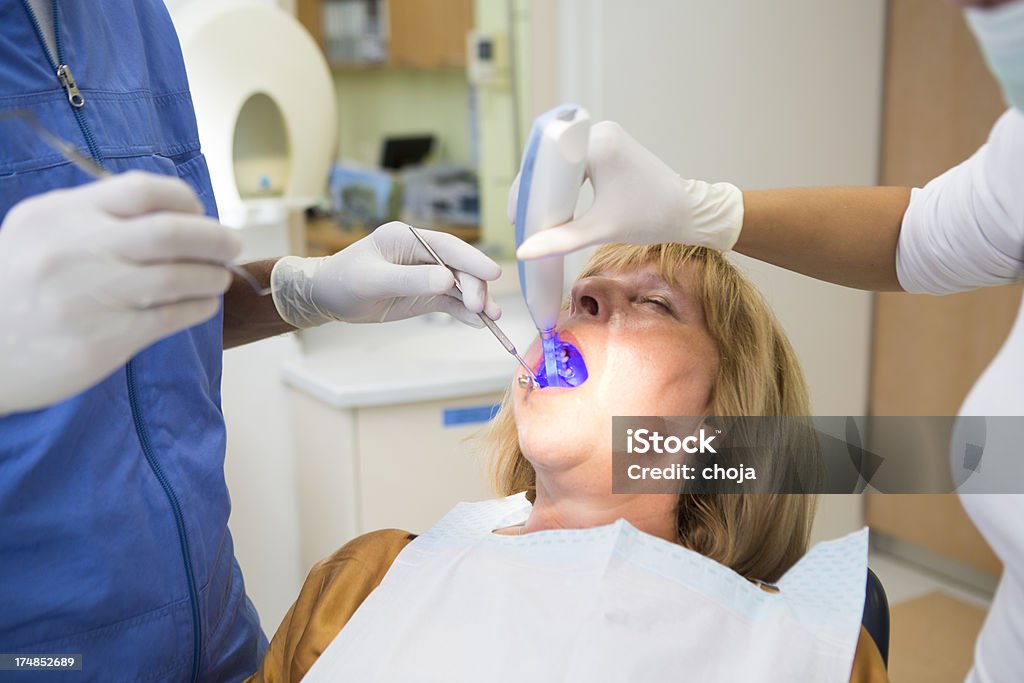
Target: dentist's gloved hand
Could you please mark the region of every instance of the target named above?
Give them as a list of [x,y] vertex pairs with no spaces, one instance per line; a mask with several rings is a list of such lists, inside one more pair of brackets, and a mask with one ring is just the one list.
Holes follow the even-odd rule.
[[[594,203],[583,215],[567,223],[543,231],[526,240],[516,252],[521,260],[564,254],[594,244],[616,242],[639,244],[675,242],[712,247],[720,251],[730,250],[737,240],[742,226],[743,203],[741,190],[728,183],[710,184],[702,181],[683,179],[657,157],[637,142],[617,122],[603,121],[592,126],[587,156],[587,174],[594,188]],[[514,223],[518,177],[510,191],[509,216]]]
[[463,296],[454,289],[454,277],[448,269],[437,265],[405,224],[397,221],[383,225],[364,238],[334,255],[320,258],[284,257],[274,266],[271,279],[274,302],[283,320],[296,327],[307,328],[333,320],[357,323],[394,321],[431,312],[444,312],[471,326],[482,327],[476,314],[482,310],[495,320],[501,315],[500,308],[488,298],[486,282],[499,278],[501,268],[480,251],[450,234],[420,229],[419,233],[444,262],[457,271]]
[[202,214],[202,206],[192,190],[181,180],[140,173],[128,173],[76,188],[44,193],[13,206],[0,225],[0,415],[39,408],[56,403],[94,385],[152,342],[211,318],[220,307],[220,297],[232,279],[225,267],[204,262],[233,260],[242,246],[235,234]]

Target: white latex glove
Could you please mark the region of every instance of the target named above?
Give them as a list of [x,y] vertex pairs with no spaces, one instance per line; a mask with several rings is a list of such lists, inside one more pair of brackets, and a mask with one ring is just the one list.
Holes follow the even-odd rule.
[[16,204],[7,214],[0,229],[0,415],[47,406],[87,389],[153,342],[212,317],[232,277],[225,268],[204,262],[233,260],[241,246],[237,237],[217,222],[202,215],[202,206],[191,189],[181,180],[135,172],[121,175],[76,188],[45,193]]
[[[742,191],[728,183],[710,184],[702,181],[683,179],[663,162],[634,139],[617,122],[603,121],[592,126],[587,156],[587,174],[594,188],[594,203],[583,215],[565,224],[544,230],[525,241],[516,252],[521,260],[564,254],[588,246],[601,243],[649,244],[675,242],[712,247],[720,251],[730,250],[739,237],[743,218]],[[510,192],[509,217],[514,222],[519,180],[517,176]]]
[[488,298],[486,282],[500,277],[501,268],[483,253],[454,236],[447,233],[418,229],[419,233],[446,263],[457,271],[463,295],[453,288],[455,280],[450,270],[438,265],[411,233],[408,225],[397,221],[383,225],[364,238],[332,256],[317,258],[285,257],[274,266],[271,279],[274,302],[283,320],[296,327],[307,328],[333,320],[357,323],[394,321],[431,312],[444,312],[474,327],[483,326],[476,313],[484,310],[493,320],[501,316],[500,308]]

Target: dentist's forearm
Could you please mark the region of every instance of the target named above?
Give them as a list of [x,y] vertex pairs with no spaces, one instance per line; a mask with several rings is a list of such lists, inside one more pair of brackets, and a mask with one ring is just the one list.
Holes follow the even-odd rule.
[[822,280],[854,288],[877,291],[901,291],[896,271],[896,247],[902,221],[910,199],[910,189],[897,187],[832,187],[745,191],[743,228],[734,249],[743,254]]
[[[296,330],[296,328],[282,320],[276,308],[272,296],[261,296],[255,293],[248,283],[236,275],[224,297],[223,338],[223,347],[227,349]],[[264,287],[269,287],[270,276],[277,259],[249,262],[242,266]]]

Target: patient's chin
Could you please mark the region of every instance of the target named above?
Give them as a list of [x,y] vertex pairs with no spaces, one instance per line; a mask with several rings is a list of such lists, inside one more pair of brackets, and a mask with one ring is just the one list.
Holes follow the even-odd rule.
[[[610,491],[611,485],[610,455],[603,456],[596,450],[545,449],[523,453],[534,469],[539,481],[546,481],[551,484],[563,483],[569,488],[580,493],[591,489],[605,491]],[[587,482],[587,486],[580,486],[581,481]]]
[[548,449],[525,454],[534,469],[538,491],[543,491],[556,500],[568,496],[576,500],[609,494],[612,490],[610,454],[591,449],[572,450],[564,449]]
[[[610,451],[611,437],[611,424],[609,419],[607,430],[597,430],[594,425],[554,419],[550,416],[543,416],[518,425],[518,434],[520,448],[526,458],[537,468],[551,468],[576,467],[598,459],[603,451]],[[607,434],[607,443],[602,442],[601,436]]]

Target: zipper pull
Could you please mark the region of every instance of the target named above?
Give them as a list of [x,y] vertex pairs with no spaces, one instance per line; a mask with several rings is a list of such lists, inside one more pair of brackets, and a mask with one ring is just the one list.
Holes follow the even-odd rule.
[[56,74],[61,84],[68,94],[68,99],[71,105],[76,108],[80,108],[84,105],[85,101],[77,86],[70,68],[67,64],[63,64],[58,67]]

